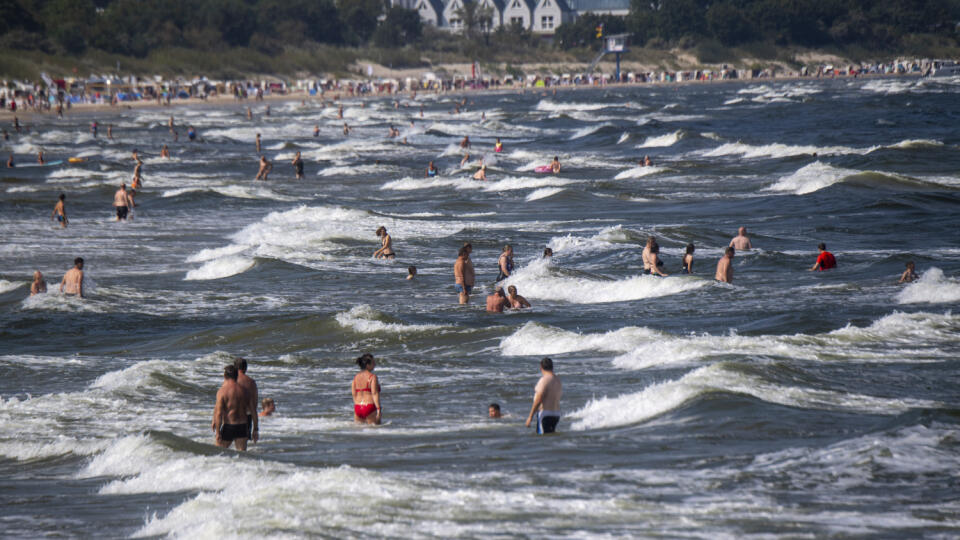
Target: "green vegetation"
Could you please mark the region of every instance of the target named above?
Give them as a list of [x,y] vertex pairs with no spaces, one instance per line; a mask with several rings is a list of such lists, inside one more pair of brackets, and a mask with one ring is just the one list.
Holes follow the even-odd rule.
[[957,56],[960,52],[956,22],[960,20],[960,0],[633,0],[631,14],[625,18],[588,14],[558,28],[556,36],[547,39],[513,24],[493,29],[490,13],[475,2],[466,4],[457,13],[464,26],[463,34],[452,34],[423,24],[416,12],[392,6],[388,0],[0,0],[0,77],[35,78],[42,70],[59,77],[113,71],[119,63],[122,71],[148,75],[205,75],[216,78],[238,78],[252,74],[347,75],[365,60],[395,68],[424,67],[440,63],[465,63],[477,60],[489,65],[588,62],[600,47],[596,28],[602,24],[604,34],[631,33],[633,49],[626,57],[669,66],[668,50],[679,48],[705,63],[735,62],[742,57],[791,63],[798,49],[814,49],[854,59],[873,59],[901,54],[931,57]]

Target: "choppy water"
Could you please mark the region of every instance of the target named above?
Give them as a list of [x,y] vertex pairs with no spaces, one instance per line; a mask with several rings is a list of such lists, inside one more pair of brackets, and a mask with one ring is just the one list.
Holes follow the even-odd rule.
[[[49,159],[86,155],[88,164],[6,170],[0,185],[0,528],[3,536],[263,536],[532,537],[957,536],[960,532],[958,405],[960,202],[960,81],[876,80],[611,89],[543,94],[470,96],[464,114],[450,114],[458,97],[422,97],[397,111],[388,100],[346,108],[355,134],[344,140],[334,109],[290,103],[248,122],[244,105],[173,110],[178,124],[198,127],[202,143],[171,142],[165,126],[170,110],[129,110],[100,123],[114,123],[115,140],[92,139],[86,129],[92,115],[38,119],[34,131],[4,145],[21,155],[44,148]],[[243,456],[213,448],[209,422],[222,368],[233,353],[248,357],[262,394],[278,401],[279,414],[262,422],[262,441]],[[538,438],[522,426],[542,355],[552,355],[565,388],[560,434]],[[379,357],[386,425],[370,429],[353,426],[349,388],[356,356],[367,350]],[[515,245],[519,270],[510,280],[535,306],[530,312],[490,315],[481,311],[503,243]],[[639,277],[641,243],[656,234],[671,273],[688,241],[697,244],[696,276]],[[50,293],[26,299],[31,272],[41,269],[54,289],[75,256],[85,257],[90,297],[82,301]],[[148,155],[134,222],[112,222],[112,192],[131,175],[133,147]],[[473,243],[479,290],[470,307],[457,306],[451,271],[457,249],[465,240]],[[459,164],[458,141],[467,134],[482,154],[501,136],[506,152],[490,160],[488,183],[473,182]],[[713,283],[715,262],[740,224],[749,227],[756,251],[736,254],[733,286]],[[380,224],[392,233],[399,258],[394,263],[371,260]],[[276,166],[269,183],[254,183],[256,132]],[[808,273],[821,240],[838,256],[838,271]],[[56,230],[48,215],[59,192],[66,192],[71,228]],[[894,284],[910,258],[924,276],[909,287]],[[307,162],[307,180],[296,184],[289,161],[299,149]],[[565,167],[559,177],[532,172],[555,155]],[[485,419],[486,405],[496,400],[509,416],[500,422]],[[441,178],[422,178],[429,159],[444,169]],[[390,124],[398,125],[410,144],[385,138]],[[537,257],[546,245],[557,254],[549,265]],[[409,263],[420,269],[416,282],[403,280]],[[157,158],[162,142],[170,143],[173,159]],[[655,168],[635,167],[643,154],[652,155]]]

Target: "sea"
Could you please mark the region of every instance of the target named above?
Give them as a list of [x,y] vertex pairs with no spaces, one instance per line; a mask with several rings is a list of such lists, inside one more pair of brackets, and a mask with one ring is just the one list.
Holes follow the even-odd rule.
[[[0,155],[15,154],[19,166],[0,172],[0,535],[5,538],[623,538],[956,538],[960,533],[960,107],[960,79],[900,78],[736,82],[386,97],[344,101],[344,119],[318,99],[86,111],[29,118],[29,131],[4,141]],[[261,394],[278,404],[246,454],[215,447],[210,422],[224,366],[238,356],[246,357]],[[564,388],[558,432],[544,437],[524,426],[543,357],[551,357]],[[353,422],[350,386],[360,354],[373,353],[382,387],[383,425],[362,427]],[[532,309],[487,314],[484,299],[494,291],[498,255],[507,243],[515,248],[516,271],[505,281],[532,303]],[[471,242],[478,283],[468,305],[457,304],[452,267],[463,243]],[[113,192],[132,177],[134,148],[145,160],[132,221],[115,221]],[[714,281],[716,262],[742,225],[755,249],[735,253],[732,284]],[[85,258],[85,299],[59,294],[57,285],[76,257]],[[668,278],[641,274],[641,251],[648,236],[656,237]],[[396,260],[373,259],[380,225],[392,235]],[[837,257],[837,269],[811,273],[821,241]],[[274,167],[267,181],[257,181],[256,133]],[[69,228],[60,229],[50,215],[60,193],[65,194]],[[680,258],[691,243],[695,246],[693,275],[680,274]],[[44,273],[49,292],[28,296],[33,271]],[[916,263],[919,281],[897,284],[908,260]],[[305,160],[305,179],[296,181],[291,161],[298,150]],[[487,164],[487,181],[471,179],[481,159]],[[560,174],[536,173],[556,156]],[[504,418],[487,418],[490,403],[500,404]],[[41,149],[55,165],[34,163]],[[442,173],[425,177],[430,160]]]

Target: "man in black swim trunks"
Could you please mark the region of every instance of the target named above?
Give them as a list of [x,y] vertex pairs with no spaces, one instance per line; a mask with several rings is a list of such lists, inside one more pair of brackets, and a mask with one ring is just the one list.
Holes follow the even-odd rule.
[[299,150],[292,162],[294,167],[297,180],[302,180],[304,176],[304,165],[303,160],[301,157],[301,153]]
[[231,442],[235,444],[236,451],[245,451],[247,447],[248,433],[247,415],[256,415],[255,411],[251,409],[249,397],[242,387],[237,383],[238,371],[232,364],[224,367],[224,381],[216,396],[216,403],[211,426],[215,434],[216,445],[222,448],[229,448]]

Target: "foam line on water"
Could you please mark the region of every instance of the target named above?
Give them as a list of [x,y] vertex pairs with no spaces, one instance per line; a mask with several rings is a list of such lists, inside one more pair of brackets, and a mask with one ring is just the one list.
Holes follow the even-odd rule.
[[183,280],[211,280],[220,279],[236,275],[245,272],[253,267],[255,262],[252,258],[236,255],[230,255],[206,261],[200,268],[189,270]]
[[405,334],[442,329],[444,326],[428,324],[411,325],[380,320],[387,318],[384,314],[365,304],[352,307],[349,311],[337,313],[335,319],[341,326],[363,334],[380,334],[384,333]]
[[946,277],[941,269],[932,267],[923,272],[919,279],[905,286],[896,296],[897,302],[901,304],[915,304],[920,303],[935,304],[960,302],[960,281],[955,278]]

